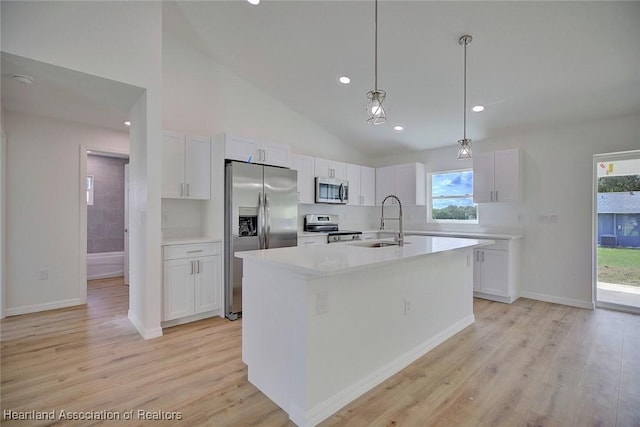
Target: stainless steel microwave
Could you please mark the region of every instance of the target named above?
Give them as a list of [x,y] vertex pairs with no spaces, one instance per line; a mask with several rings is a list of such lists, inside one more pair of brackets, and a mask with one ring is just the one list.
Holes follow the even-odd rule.
[[315,177],[315,203],[347,204],[349,195],[349,181],[332,178],[324,177]]

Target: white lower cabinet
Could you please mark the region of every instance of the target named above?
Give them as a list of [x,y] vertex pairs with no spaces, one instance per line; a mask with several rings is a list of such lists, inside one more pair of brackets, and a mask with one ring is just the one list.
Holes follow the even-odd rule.
[[221,246],[220,242],[210,243],[168,245],[164,247],[163,300],[163,321],[168,321],[210,312],[214,315],[222,309],[222,265]]
[[323,235],[313,236],[299,236],[298,239],[298,246],[324,245],[328,243],[328,239],[326,234],[321,234]]
[[503,302],[510,303],[519,298],[519,260],[520,256],[519,251],[520,245],[518,240],[514,239],[512,240],[495,240],[496,244],[480,248],[474,250],[474,296],[487,299]]

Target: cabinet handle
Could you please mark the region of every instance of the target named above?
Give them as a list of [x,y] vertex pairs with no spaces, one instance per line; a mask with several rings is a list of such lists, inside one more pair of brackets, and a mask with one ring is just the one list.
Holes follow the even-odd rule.
[[491,191],[491,194],[490,199],[492,203],[493,201],[493,191]]
[[495,194],[496,198],[496,202],[500,201],[499,200],[498,196],[498,192],[496,189]]
[[193,275],[194,273],[194,261],[190,261],[190,275]]
[[184,183],[181,183],[180,186],[180,197],[183,197],[184,195]]
[[190,184],[187,183],[186,186],[186,196],[189,197],[190,195]]
[[482,252],[482,262],[486,261],[485,260],[485,255],[484,257],[485,254],[483,250]]
[[300,192],[297,192],[297,200],[299,203],[300,199]]
[[200,271],[200,260],[195,261],[197,262],[197,271],[196,271],[199,275]]
[[198,253],[204,251],[201,249],[197,250],[190,250],[186,252],[188,253]]
[[476,261],[479,262],[479,259],[480,251],[476,251]]

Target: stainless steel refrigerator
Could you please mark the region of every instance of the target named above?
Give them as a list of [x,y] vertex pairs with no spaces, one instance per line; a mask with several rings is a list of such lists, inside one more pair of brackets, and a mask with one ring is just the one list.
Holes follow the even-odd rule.
[[242,312],[242,260],[234,256],[234,252],[292,246],[297,246],[297,224],[298,220],[297,193],[297,171],[283,168],[230,161],[225,166],[225,316],[234,321]]

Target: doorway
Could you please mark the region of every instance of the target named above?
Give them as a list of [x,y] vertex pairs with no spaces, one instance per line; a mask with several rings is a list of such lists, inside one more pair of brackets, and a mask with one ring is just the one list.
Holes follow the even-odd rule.
[[594,233],[593,240],[594,292],[595,306],[640,313],[640,151],[594,155],[594,208],[593,215]]
[[86,189],[86,272],[88,292],[91,286],[104,286],[108,284],[116,286],[128,285],[129,248],[128,219],[128,171],[129,155],[125,153],[104,150],[89,149],[85,151],[86,161],[86,173],[84,173]]

